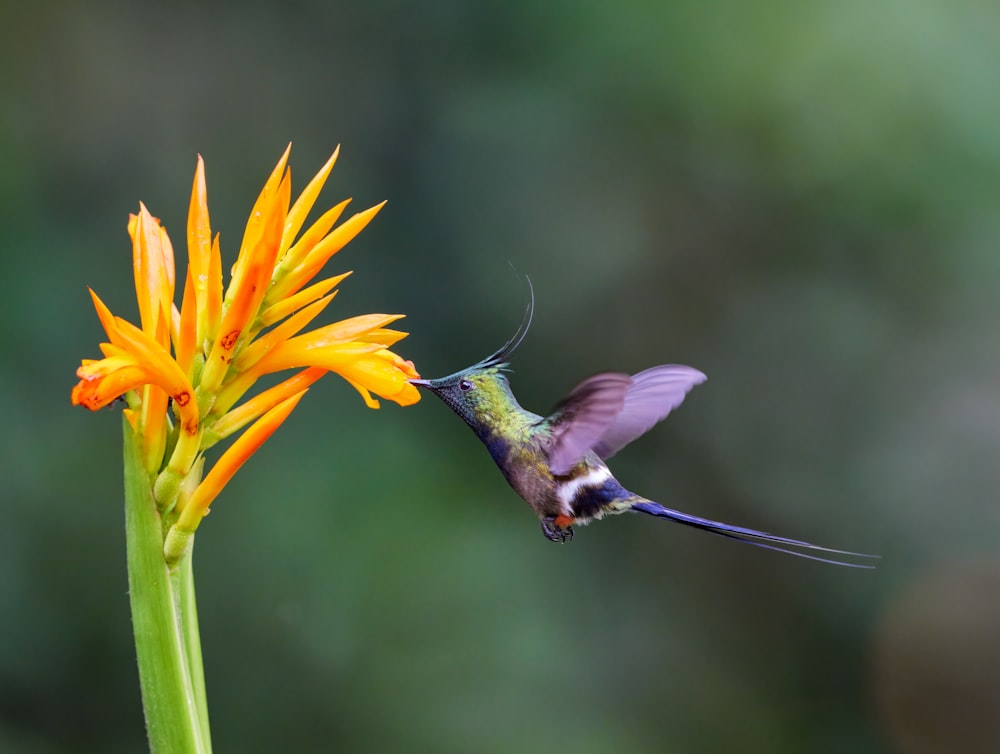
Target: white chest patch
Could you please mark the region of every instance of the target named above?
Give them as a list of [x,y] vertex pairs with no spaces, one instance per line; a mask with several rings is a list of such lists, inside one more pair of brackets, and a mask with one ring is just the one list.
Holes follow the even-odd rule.
[[580,476],[560,484],[557,490],[557,497],[561,505],[563,515],[573,516],[572,503],[580,489],[591,487],[601,487],[611,476],[610,469],[605,465],[591,469]]

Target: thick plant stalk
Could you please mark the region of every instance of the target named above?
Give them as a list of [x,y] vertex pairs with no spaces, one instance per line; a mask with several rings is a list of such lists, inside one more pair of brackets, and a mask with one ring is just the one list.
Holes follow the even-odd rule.
[[163,523],[153,498],[149,477],[143,467],[140,435],[123,419],[127,553],[129,592],[144,712],[151,751],[160,754],[207,754],[211,752],[200,649],[189,553],[173,574],[168,570],[163,554]]

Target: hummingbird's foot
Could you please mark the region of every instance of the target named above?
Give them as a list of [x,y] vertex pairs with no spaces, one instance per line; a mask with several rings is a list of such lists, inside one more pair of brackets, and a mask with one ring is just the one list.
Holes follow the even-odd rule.
[[541,528],[544,535],[548,540],[553,542],[564,543],[573,539],[574,533],[572,527],[561,527],[555,523],[556,516],[548,516],[541,519]]

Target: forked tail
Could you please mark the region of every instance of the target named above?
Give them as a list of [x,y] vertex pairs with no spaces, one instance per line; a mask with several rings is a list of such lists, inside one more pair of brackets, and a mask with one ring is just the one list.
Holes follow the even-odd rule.
[[741,542],[784,553],[821,562],[849,567],[871,569],[875,567],[873,564],[857,563],[812,555],[792,548],[799,548],[859,558],[876,559],[881,556],[819,546],[808,542],[782,537],[761,531],[727,524],[691,515],[670,509],[651,501],[632,503],[632,509],[654,516],[667,519]]

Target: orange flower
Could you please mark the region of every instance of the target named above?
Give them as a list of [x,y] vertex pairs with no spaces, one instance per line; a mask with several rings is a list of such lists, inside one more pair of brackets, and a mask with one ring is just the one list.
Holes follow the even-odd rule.
[[[174,302],[176,280],[173,248],[166,231],[142,204],[129,223],[139,315],[139,327],[113,315],[93,291],[91,296],[109,342],[101,344],[103,359],[83,361],[71,397],[73,404],[96,410],[123,396],[129,401],[126,416],[133,430],[142,438],[145,462],[160,510],[176,512],[172,539],[188,540],[223,485],[289,414],[312,383],[329,370],[338,373],[360,393],[369,407],[379,408],[372,393],[405,406],[418,402],[420,395],[407,379],[419,377],[412,364],[389,349],[407,334],[385,327],[403,315],[372,314],[354,317],[299,334],[336,295],[336,287],[349,273],[311,282],[328,260],[362,230],[383,205],[379,204],[334,227],[348,201],[331,208],[300,234],[306,219],[336,160],[336,151],[292,204],[289,147],[267,180],[251,212],[228,287],[223,291],[219,237],[211,235],[204,166],[199,155],[192,191],[187,228],[188,266],[179,310]],[[203,451],[254,421],[242,437],[233,443],[202,481]],[[242,404],[237,405],[261,376],[294,368],[304,370]]]

